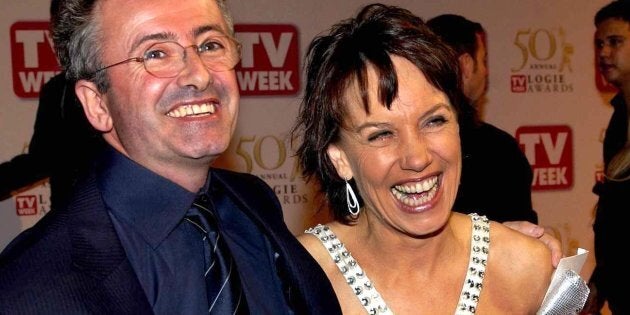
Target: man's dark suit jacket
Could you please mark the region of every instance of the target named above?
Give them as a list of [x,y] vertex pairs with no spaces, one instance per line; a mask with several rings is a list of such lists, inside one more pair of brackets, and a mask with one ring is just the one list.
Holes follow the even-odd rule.
[[[453,207],[454,211],[465,213],[475,213],[486,216],[491,220],[500,222],[513,221],[528,221],[534,223],[538,222],[537,214],[532,205],[531,194],[531,189],[533,174],[531,167],[525,155],[520,149],[519,144],[513,136],[489,123],[481,122],[474,126],[463,126],[460,130],[463,157],[462,164],[462,173],[455,203]],[[488,190],[492,190],[492,197],[488,195]]]
[[[90,174],[78,187],[68,206],[50,212],[33,227],[19,235],[0,255],[0,314],[151,314],[152,311],[137,277],[126,256],[97,187],[95,174]],[[342,314],[331,286],[322,270],[286,227],[278,200],[268,186],[255,176],[214,169],[211,173],[213,183],[219,182],[224,186],[226,194],[240,207],[234,211],[241,211],[248,215],[266,236],[280,256],[276,263],[285,289],[285,297],[296,314]]]

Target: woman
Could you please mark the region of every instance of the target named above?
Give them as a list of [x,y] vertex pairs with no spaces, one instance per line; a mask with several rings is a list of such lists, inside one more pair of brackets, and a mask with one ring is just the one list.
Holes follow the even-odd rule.
[[[544,244],[482,217],[463,215],[452,211],[460,178],[461,156],[458,119],[464,98],[459,89],[459,70],[453,53],[430,32],[420,18],[401,8],[376,4],[363,8],[357,16],[334,26],[328,35],[318,37],[312,42],[307,55],[307,85],[294,136],[302,141],[297,152],[304,174],[309,178],[316,178],[326,196],[335,221],[309,230],[299,239],[322,267],[331,281],[345,314],[371,313],[422,314],[534,314],[540,306],[551,278],[550,253]],[[488,198],[492,198],[492,187],[488,187]]]

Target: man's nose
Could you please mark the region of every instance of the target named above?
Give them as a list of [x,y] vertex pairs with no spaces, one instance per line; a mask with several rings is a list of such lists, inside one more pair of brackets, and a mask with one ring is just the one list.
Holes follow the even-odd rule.
[[179,75],[178,80],[182,86],[191,86],[198,90],[205,90],[213,81],[213,72],[207,67],[202,59],[197,52],[197,46],[190,46],[185,48],[182,62],[184,63],[184,67]]

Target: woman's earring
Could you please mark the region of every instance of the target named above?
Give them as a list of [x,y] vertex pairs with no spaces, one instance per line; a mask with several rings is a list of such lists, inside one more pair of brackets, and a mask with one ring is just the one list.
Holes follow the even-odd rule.
[[356,196],[351,186],[348,182],[348,180],[345,180],[346,186],[346,195],[348,210],[350,214],[354,217],[356,217],[360,214],[360,209],[358,201]]

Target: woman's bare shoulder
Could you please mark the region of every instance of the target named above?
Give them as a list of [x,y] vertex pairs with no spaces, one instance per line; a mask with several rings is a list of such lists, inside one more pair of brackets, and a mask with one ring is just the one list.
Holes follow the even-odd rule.
[[518,293],[524,305],[536,308],[540,305],[549,285],[553,271],[551,263],[551,252],[541,241],[513,230],[497,222],[491,222],[490,237],[491,241],[488,262],[488,276],[494,278],[495,288],[501,290],[500,294],[504,295],[508,292]]
[[499,223],[491,221],[491,253],[501,257],[505,260],[509,261],[514,265],[529,269],[534,268],[541,270],[547,270],[551,272],[553,268],[551,264],[551,252],[544,243],[535,238],[525,235]]

